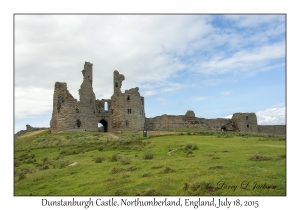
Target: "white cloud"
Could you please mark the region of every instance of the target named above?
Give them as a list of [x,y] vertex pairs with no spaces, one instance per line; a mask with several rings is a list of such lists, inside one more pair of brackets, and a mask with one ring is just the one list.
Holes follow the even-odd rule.
[[225,96],[233,94],[232,93],[232,91],[222,91],[221,94],[221,96]]
[[[105,87],[112,87],[112,72],[117,69],[120,73],[124,74],[126,79],[123,84],[123,89],[139,86],[144,83],[152,83],[163,82],[172,75],[187,67],[175,56],[184,55],[186,51],[193,52],[192,42],[200,38],[209,32],[212,27],[206,23],[206,16],[158,15],[144,15],[140,16],[134,15],[79,15],[75,16],[69,15],[45,15],[41,16],[29,15],[16,15],[16,30],[15,55],[16,59],[15,72],[15,87],[23,87],[31,85],[33,80],[36,85],[51,89],[56,81],[67,82],[70,91],[75,95],[82,80],[81,72],[85,60],[94,63],[94,88],[97,95],[102,96],[100,92],[109,92],[103,95],[106,99],[113,93]],[[166,86],[162,91],[171,91],[181,88],[177,85],[170,87]],[[146,95],[152,95],[156,90],[146,89]]]
[[280,125],[285,124],[286,115],[285,110],[286,110],[285,107],[283,108],[269,108],[265,110],[256,112],[258,124],[261,125]]
[[233,115],[232,114],[224,117],[222,118],[231,119]]
[[237,79],[228,77],[220,77],[216,78],[213,78],[205,79],[201,81],[201,84],[207,86],[216,86],[226,83],[232,83],[237,81]]
[[256,72],[261,70],[259,69],[270,65],[268,63],[274,59],[283,58],[285,57],[285,41],[274,43],[274,44],[257,47],[249,49],[241,50],[236,52],[230,56],[226,56],[222,57],[218,56],[214,56],[208,60],[199,62],[196,66],[197,66],[199,72],[210,75],[222,74],[233,73],[251,73]]
[[53,107],[52,102],[53,98],[53,92],[48,89],[37,87],[32,86],[26,89],[20,88],[15,88],[15,118],[20,119],[30,117],[30,118],[35,117],[36,117],[41,114],[45,114],[51,112]]
[[239,27],[243,28],[256,27],[262,24],[271,23],[275,24],[274,23],[274,22],[278,23],[286,21],[285,20],[285,15],[225,15],[224,17],[230,20],[234,21],[235,24]]
[[189,84],[185,84],[173,82],[166,81],[162,82],[160,82],[156,81],[158,82],[146,83],[140,85],[141,94],[147,96],[155,95],[157,94],[169,92],[174,92],[187,87],[191,87],[190,86]]
[[202,101],[213,98],[213,96],[197,96],[199,97],[196,97],[190,98],[194,101]]

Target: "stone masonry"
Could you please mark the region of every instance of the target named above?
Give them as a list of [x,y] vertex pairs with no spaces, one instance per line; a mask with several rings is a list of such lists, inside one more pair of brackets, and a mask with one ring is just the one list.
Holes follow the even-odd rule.
[[[79,102],[71,95],[67,88],[67,84],[63,82],[55,82],[53,101],[53,109],[52,118],[50,122],[50,128],[52,133],[72,131],[82,132],[87,131],[101,131],[105,132],[116,131],[140,131],[144,129],[149,130],[164,130],[176,128],[194,128],[206,130],[242,132],[257,132],[264,133],[285,134],[285,126],[257,126],[256,113],[234,113],[231,119],[218,118],[216,119],[210,119],[198,118],[192,110],[188,110],[185,115],[164,115],[151,118],[146,118],[144,108],[144,97],[140,96],[138,87],[127,90],[123,93],[121,92],[122,83],[126,78],[116,70],[113,73],[113,94],[110,99],[96,99],[93,89],[93,66],[90,62],[85,62],[82,72],[83,76],[83,81],[79,90]],[[103,128],[98,128],[98,123],[102,124]]]
[[[112,131],[134,131],[143,130],[145,122],[144,102],[144,98],[139,95],[139,88],[133,88],[122,93],[121,91],[122,81],[126,78],[117,71],[114,71],[114,79],[113,83],[114,87],[114,93],[111,97],[111,99],[96,99],[93,89],[93,66],[90,62],[85,62],[84,68],[82,71],[83,77],[83,81],[80,87],[79,92],[80,98],[78,102],[70,93],[67,88],[67,83],[57,82],[55,84],[53,99],[53,110],[52,117],[50,124],[51,133],[71,131],[98,131],[98,123],[100,122],[103,126],[103,132]],[[107,108],[105,108],[105,104],[107,104]]]
[[247,132],[258,132],[257,127],[257,121],[255,113],[234,113],[232,119],[219,118],[215,119],[196,118],[193,111],[190,110],[189,109],[185,115],[180,115],[176,116],[172,115],[166,115],[158,116],[154,118],[146,118],[146,126],[148,130],[159,130],[163,129],[184,128],[192,128],[206,130],[224,131]]
[[27,133],[28,132],[43,130],[50,129],[46,127],[33,127],[28,124],[26,126],[26,130],[21,130],[18,132],[14,134],[14,138],[15,137],[21,136]]

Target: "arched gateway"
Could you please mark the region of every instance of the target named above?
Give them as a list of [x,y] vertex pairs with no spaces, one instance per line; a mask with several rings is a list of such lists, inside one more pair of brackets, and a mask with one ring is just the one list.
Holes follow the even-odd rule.
[[108,132],[108,122],[105,120],[103,119],[98,122],[101,123],[103,127],[103,132]]

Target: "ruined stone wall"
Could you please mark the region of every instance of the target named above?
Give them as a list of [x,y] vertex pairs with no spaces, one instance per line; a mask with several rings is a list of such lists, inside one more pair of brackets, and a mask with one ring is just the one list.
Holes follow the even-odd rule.
[[80,100],[79,102],[71,95],[67,88],[67,83],[55,82],[55,88],[53,98],[53,109],[52,118],[50,122],[51,132],[54,133],[58,132],[75,131],[97,131],[98,127],[97,120],[95,115],[96,109],[95,95],[93,91],[92,84],[92,64],[87,62],[86,62],[82,71],[83,77],[83,81],[79,90]]
[[124,104],[123,95],[121,91],[122,82],[125,78],[124,75],[120,74],[119,73],[119,72],[115,70],[114,72],[113,85],[114,83],[113,89],[114,87],[114,92],[111,98],[111,113],[112,111],[111,118],[111,129],[114,130],[120,130],[125,127],[125,121],[123,117],[125,111]]
[[132,88],[129,90],[125,90],[125,94],[121,92],[122,81],[126,78],[121,73],[120,75],[118,71],[114,71],[114,93],[111,98],[111,130],[116,131],[134,131],[143,130],[145,122],[144,103],[144,98],[140,96],[139,89],[138,87]]
[[257,124],[257,120],[256,115],[255,113],[234,113],[232,117],[233,124],[234,128],[235,131],[246,132],[258,132]]
[[199,118],[195,117],[194,111],[188,110],[186,114],[184,115],[176,115],[178,116],[170,115],[165,115],[159,116],[152,118],[146,118],[146,123],[145,123],[147,131],[148,130],[166,130],[182,128],[190,128],[206,130],[210,130],[221,131],[222,129],[227,130],[232,130],[231,120],[229,119],[218,118],[216,119],[209,119]]
[[146,129],[150,131],[155,130],[165,130],[179,128],[184,128],[186,127],[186,123],[184,122],[183,115],[174,116],[172,115],[161,115],[163,116],[159,116],[152,118],[146,118],[145,127]]
[[46,127],[33,127],[27,124],[26,127],[26,131],[28,131],[28,132],[41,130],[50,129]]
[[[53,109],[52,118],[50,122],[51,133],[71,131],[98,131],[98,121],[104,126],[99,130],[108,131],[128,131],[143,130],[145,122],[144,103],[144,98],[140,96],[139,89],[137,88],[133,88],[122,93],[121,91],[122,81],[126,78],[117,71],[114,71],[114,93],[110,99],[105,99],[97,100],[93,91],[93,79],[92,64],[88,62],[85,62],[82,72],[83,76],[83,81],[80,87],[79,92],[80,100],[78,101],[69,93],[66,83],[56,82],[55,85],[53,99]],[[107,109],[105,109],[105,103],[107,103]]]
[[220,118],[212,119],[197,118],[197,121],[195,121],[199,124],[196,127],[196,128],[206,130],[223,131],[234,131],[233,126],[232,128],[232,123],[231,119]]
[[231,119],[220,118],[214,119],[196,118],[193,111],[189,110],[185,115],[166,115],[159,116],[152,118],[146,118],[145,124],[145,128],[149,131],[158,130],[169,130],[183,128],[191,128],[205,130],[222,131],[245,132],[256,132],[261,133],[282,135],[286,135],[286,125],[257,125],[257,119],[255,113],[234,113]]
[[14,134],[14,137],[17,137],[25,134],[25,133],[34,131],[43,130],[50,129],[46,127],[33,127],[27,124],[26,126],[26,130],[21,130]]
[[286,125],[258,125],[258,133],[274,134],[281,135],[286,135]]
[[68,131],[74,129],[75,129],[76,123],[76,116],[75,118],[77,104],[77,100],[73,98],[73,97],[69,92],[67,89],[67,85],[66,83],[56,82],[55,84],[55,88],[53,96],[53,107],[52,118],[50,122],[51,132],[57,132]]

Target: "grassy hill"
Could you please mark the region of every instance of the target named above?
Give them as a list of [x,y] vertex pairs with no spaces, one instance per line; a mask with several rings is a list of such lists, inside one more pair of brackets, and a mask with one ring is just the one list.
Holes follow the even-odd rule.
[[188,130],[149,132],[146,138],[142,138],[142,132],[128,133],[102,133],[96,132],[51,134],[48,130],[27,133],[15,139],[14,144],[14,195],[51,195],[55,196],[64,195],[84,195],[88,196],[97,195],[115,196],[122,195],[180,196],[205,195],[214,196],[221,195],[225,196],[234,195],[286,195],[286,145],[285,136],[266,135],[249,133],[228,133]]

